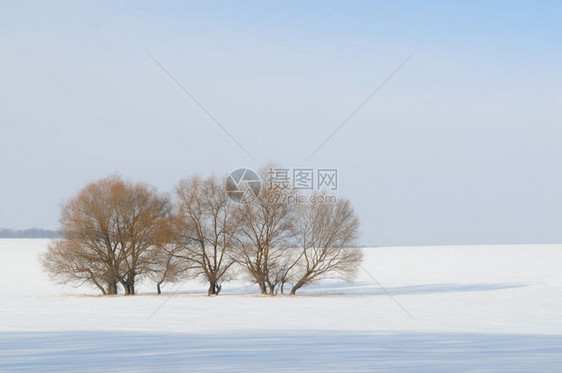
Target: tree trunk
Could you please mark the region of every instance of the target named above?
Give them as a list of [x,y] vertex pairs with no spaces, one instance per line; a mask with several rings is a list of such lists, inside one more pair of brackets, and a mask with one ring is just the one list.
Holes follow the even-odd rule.
[[264,282],[259,282],[258,284],[260,288],[261,294],[263,295],[267,295],[267,290],[266,286]]
[[161,293],[161,283],[159,282],[157,282],[157,294],[160,295]]
[[121,282],[123,286],[125,293],[125,295],[133,295],[135,294],[134,281],[129,280],[127,281],[123,281]]
[[209,281],[209,285],[208,294],[209,296],[214,295],[218,295],[220,292],[222,287],[215,281]]
[[275,286],[269,282],[268,283],[269,290],[269,294],[270,296],[274,296],[276,295],[275,292]]
[[107,295],[107,292],[105,288],[101,285],[94,279],[92,279],[92,281],[96,286],[102,293],[102,295]]
[[129,293],[128,283],[125,281],[120,281],[122,286],[123,286],[124,294],[126,295],[130,294]]
[[215,295],[216,295],[216,284],[212,281],[209,282],[208,296]]
[[117,293],[117,281],[111,280],[112,281],[108,281],[107,295],[116,295]]
[[302,287],[305,284],[299,281],[298,283],[294,285],[290,293],[290,295],[296,295],[296,291]]

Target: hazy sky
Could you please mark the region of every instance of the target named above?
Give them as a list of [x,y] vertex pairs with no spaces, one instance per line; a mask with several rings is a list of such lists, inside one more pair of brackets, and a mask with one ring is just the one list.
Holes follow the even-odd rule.
[[[351,199],[361,219],[363,245],[395,245],[514,243],[562,243],[562,3],[554,1],[386,2],[365,1],[187,2],[32,2],[17,0],[0,3],[0,108],[1,138],[0,228],[58,227],[59,204],[88,182],[112,173],[153,184],[169,192],[180,178],[193,174],[226,173],[238,167],[258,168],[271,160],[288,167],[326,167],[339,169],[339,194]],[[308,162],[306,157],[414,51],[412,59]],[[145,53],[149,51],[257,160],[248,157]]]

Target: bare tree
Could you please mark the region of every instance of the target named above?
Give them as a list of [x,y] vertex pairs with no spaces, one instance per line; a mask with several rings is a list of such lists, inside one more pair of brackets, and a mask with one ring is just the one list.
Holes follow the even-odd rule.
[[181,180],[176,190],[179,207],[179,212],[177,222],[177,238],[183,249],[181,257],[189,260],[196,265],[196,275],[209,284],[208,295],[218,295],[222,288],[223,281],[230,279],[231,268],[234,263],[232,252],[235,237],[236,223],[232,215],[232,202],[228,196],[223,184],[216,177],[212,176],[204,180],[197,177]]
[[259,286],[261,294],[275,295],[279,286],[286,282],[288,273],[286,259],[287,249],[291,231],[294,208],[294,204],[278,198],[278,192],[265,187],[255,201],[247,204],[239,205],[236,211],[236,218],[238,229],[238,244],[236,252],[236,259],[245,271],[247,277]]
[[[353,247],[358,231],[358,220],[348,200],[340,200],[334,203],[319,203],[303,204],[296,191],[284,189],[282,194],[272,188],[264,188],[253,203],[236,204],[229,197],[222,181],[214,177],[204,179],[194,177],[180,181],[176,189],[178,205],[177,213],[172,214],[170,199],[146,184],[126,182],[116,175],[87,185],[73,198],[62,206],[61,222],[63,239],[53,241],[41,259],[45,269],[53,280],[70,285],[90,284],[99,289],[102,294],[117,294],[119,283],[127,294],[134,294],[136,280],[145,276],[155,281],[158,295],[163,284],[191,277],[200,279],[207,283],[209,296],[219,294],[224,281],[231,279],[235,268],[241,268],[247,279],[258,285],[262,294],[274,295],[285,292],[286,285],[290,285],[292,296],[301,288],[328,278],[354,279],[362,258],[361,250]],[[262,178],[268,169],[263,169]]]
[[163,246],[155,246],[151,253],[149,268],[147,276],[156,283],[157,294],[161,294],[161,287],[167,283],[173,283],[183,279],[189,278],[191,274],[190,272],[193,268],[190,262],[180,256],[181,247],[171,243]]
[[299,260],[302,255],[300,248],[296,247],[284,246],[278,249],[278,253],[280,254],[269,272],[271,277],[273,277],[272,283],[274,283],[275,294],[279,293],[281,294],[285,294],[285,287],[287,284],[296,283],[296,277],[295,268],[299,264]]
[[358,235],[359,222],[349,200],[339,200],[334,203],[315,203],[298,205],[299,212],[294,227],[294,237],[300,248],[300,254],[291,270],[295,279],[290,295],[294,295],[298,289],[327,278],[340,278],[350,281],[355,278],[362,259],[362,250],[352,246]]
[[181,257],[182,246],[177,243],[176,230],[176,216],[170,216],[170,218],[162,221],[155,237],[156,244],[151,247],[149,257],[149,269],[145,275],[156,283],[157,295],[162,293],[161,287],[167,283],[173,283],[191,277],[191,273],[192,267],[191,262]]
[[[85,284],[93,285],[99,289],[103,295],[112,294],[116,294],[116,283],[112,282],[113,278],[108,266],[106,262],[90,250],[83,246],[77,245],[72,241],[60,239],[56,239],[51,242],[46,252],[41,254],[40,257],[43,267],[49,275],[52,281],[67,285],[76,286],[81,286]],[[115,288],[110,285],[115,283]]]
[[[160,194],[153,188],[145,184],[126,182],[117,176],[111,176],[88,185],[62,207],[61,230],[64,240],[51,246],[43,259],[44,268],[53,276],[61,280],[85,280],[97,286],[105,294],[117,294],[117,283],[122,284],[126,294],[134,294],[136,278],[148,272],[150,267],[151,248],[158,243],[158,230],[170,215],[171,207],[168,197]],[[92,272],[91,277],[83,278],[88,271]]]

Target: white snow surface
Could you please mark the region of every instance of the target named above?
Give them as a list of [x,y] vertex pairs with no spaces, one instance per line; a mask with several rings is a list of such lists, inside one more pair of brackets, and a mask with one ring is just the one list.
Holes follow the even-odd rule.
[[366,248],[363,269],[354,283],[332,281],[303,289],[300,296],[258,296],[254,287],[237,282],[225,283],[220,296],[207,297],[205,285],[194,282],[165,286],[163,295],[156,295],[152,283],[140,284],[138,296],[98,296],[96,289],[64,287],[51,283],[39,264],[39,254],[46,249],[49,240],[5,240],[0,240],[0,371],[309,371],[547,371],[562,372],[562,245],[400,247]]

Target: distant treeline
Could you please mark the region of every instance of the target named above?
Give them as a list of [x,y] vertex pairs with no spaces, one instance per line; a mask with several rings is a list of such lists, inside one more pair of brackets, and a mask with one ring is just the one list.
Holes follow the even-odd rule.
[[32,239],[37,238],[60,238],[61,236],[59,232],[51,230],[40,229],[38,228],[34,228],[23,230],[15,230],[3,228],[0,228],[0,238],[28,238]]

